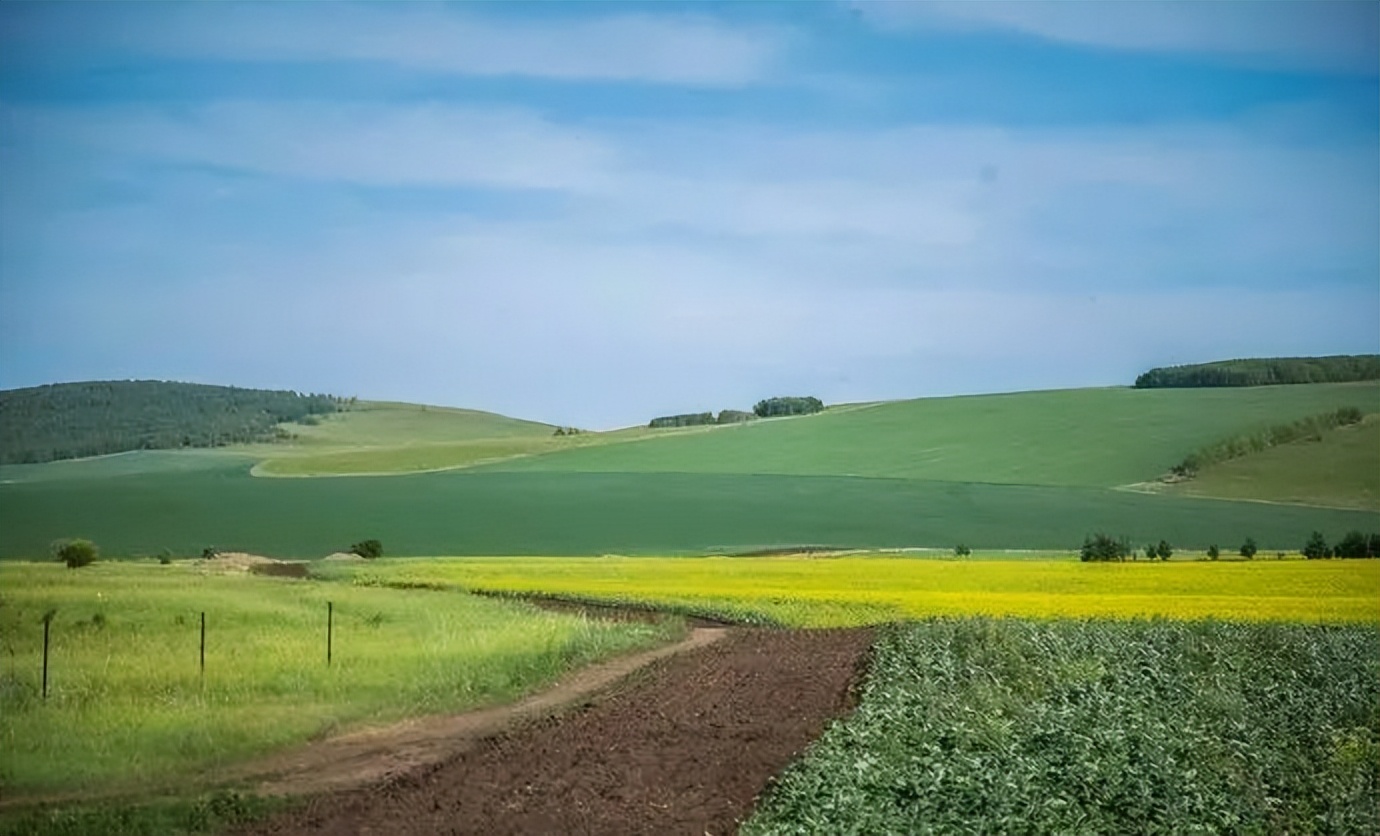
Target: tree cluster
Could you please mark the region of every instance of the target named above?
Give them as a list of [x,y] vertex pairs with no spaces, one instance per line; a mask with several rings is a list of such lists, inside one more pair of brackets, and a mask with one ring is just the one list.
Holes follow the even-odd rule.
[[573,427],[565,427],[557,426],[553,434],[555,436],[569,436],[583,434],[585,431],[579,428]]
[[1102,532],[1086,537],[1080,551],[1080,559],[1084,562],[1099,562],[1124,561],[1126,557],[1134,554],[1127,538],[1114,538]]
[[1337,544],[1330,546],[1322,532],[1314,531],[1302,549],[1303,555],[1309,559],[1344,558],[1380,558],[1380,533],[1365,534],[1360,531],[1354,530],[1347,533]]
[[753,409],[754,413],[759,417],[771,417],[812,414],[822,411],[824,407],[823,403],[817,398],[812,396],[798,397],[773,397],[758,402]]
[[1135,388],[1172,388],[1227,387],[1360,381],[1380,379],[1380,355],[1338,355],[1315,357],[1239,359],[1207,363],[1155,368],[1139,375],[1134,384]]
[[279,425],[286,422],[300,422],[345,408],[349,402],[333,396],[160,381],[104,381],[48,385],[0,392],[0,464],[34,463],[145,449],[205,447],[274,440],[286,434]]
[[1207,445],[1190,454],[1171,468],[1171,475],[1183,479],[1191,478],[1207,466],[1303,439],[1321,440],[1323,432],[1342,426],[1353,425],[1363,420],[1364,416],[1360,409],[1355,407],[1344,407],[1335,411],[1307,417],[1292,422],[1275,425],[1255,433],[1239,435]]
[[350,552],[360,557],[371,559],[381,557],[383,553],[383,548],[381,542],[377,539],[367,539],[356,543],[351,546]]
[[720,411],[717,416],[711,412],[693,413],[658,417],[649,422],[649,428],[684,427],[688,426],[717,425],[743,422],[757,419],[755,414],[736,410],[726,409]]

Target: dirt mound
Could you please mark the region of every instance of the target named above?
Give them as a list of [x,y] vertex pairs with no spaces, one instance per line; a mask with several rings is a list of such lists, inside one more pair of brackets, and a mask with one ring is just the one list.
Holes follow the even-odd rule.
[[326,556],[321,560],[336,562],[364,562],[365,558],[351,552],[337,552]]
[[549,833],[670,834],[727,834],[735,831],[768,781],[819,735],[828,721],[848,711],[871,637],[868,630],[795,631],[735,630],[725,640],[664,659],[621,683],[615,690],[564,715],[535,722],[486,739],[449,760],[363,789],[318,796],[302,807],[243,830],[239,834],[545,834]]
[[247,553],[233,552],[225,552],[200,561],[198,567],[203,573],[223,574],[247,573],[280,577],[305,578],[309,574],[307,564],[300,562],[284,561]]

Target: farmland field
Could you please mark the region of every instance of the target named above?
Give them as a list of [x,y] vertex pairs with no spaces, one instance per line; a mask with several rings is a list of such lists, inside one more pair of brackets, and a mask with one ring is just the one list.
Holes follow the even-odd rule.
[[689,613],[804,627],[851,626],[942,615],[1006,615],[1030,617],[1163,617],[1344,623],[1380,623],[1380,561],[1305,561],[1197,562],[1085,564],[1073,559],[938,559],[868,556],[827,558],[782,557],[677,559],[639,558],[457,559],[389,560],[361,569],[361,579],[379,583],[438,584],[473,590],[554,595],[578,599],[670,608]]
[[[577,665],[666,638],[671,626],[612,623],[538,611],[529,606],[468,596],[204,573],[190,564],[99,564],[74,573],[58,565],[0,564],[0,631],[5,649],[0,668],[0,782],[4,796],[165,786],[175,776],[183,787],[199,772],[356,725],[510,700]],[[41,700],[42,616],[53,610],[49,699]],[[326,601],[334,602],[334,647],[331,667],[325,661]],[[208,618],[205,679],[198,674],[199,617]]]
[[1373,627],[1154,622],[1027,621],[969,618],[933,620],[891,628],[877,645],[860,704],[852,716],[834,726],[775,785],[743,829],[745,835],[807,833],[1373,833],[1380,829],[1380,743],[1380,633]]

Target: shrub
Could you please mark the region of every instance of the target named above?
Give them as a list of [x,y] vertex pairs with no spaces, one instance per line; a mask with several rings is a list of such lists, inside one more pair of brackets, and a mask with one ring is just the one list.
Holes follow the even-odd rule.
[[1094,561],[1121,561],[1132,552],[1129,544],[1125,538],[1116,539],[1101,533],[1086,538],[1080,550],[1080,559],[1085,562]]
[[1239,553],[1244,557],[1248,559],[1253,559],[1258,550],[1255,542],[1252,537],[1247,537],[1240,548]]
[[371,559],[380,557],[383,553],[381,542],[376,539],[368,539],[351,545],[350,552],[364,558]]
[[1210,560],[1218,560],[1220,556],[1220,550],[1216,544],[1211,544],[1207,550],[1207,555]]
[[966,557],[971,555],[971,549],[964,544],[960,543],[954,547],[954,554],[958,557]]
[[56,541],[52,547],[54,556],[70,569],[80,568],[91,564],[96,561],[99,554],[98,548],[93,542],[83,539],[71,539]]
[[216,547],[208,546],[202,550],[202,559],[207,560],[214,559],[219,556],[220,552]]

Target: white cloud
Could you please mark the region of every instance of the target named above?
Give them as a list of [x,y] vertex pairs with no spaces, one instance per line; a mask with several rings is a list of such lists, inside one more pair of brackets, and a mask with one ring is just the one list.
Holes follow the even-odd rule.
[[1345,0],[1242,0],[1235,2],[1204,2],[1200,0],[1138,0],[1134,2],[1048,2],[1024,1],[960,2],[854,3],[853,7],[866,18],[893,27],[990,28],[1014,31],[1052,40],[1104,48],[1218,55],[1257,66],[1345,72],[1372,75],[1380,73],[1380,7],[1376,3]]

